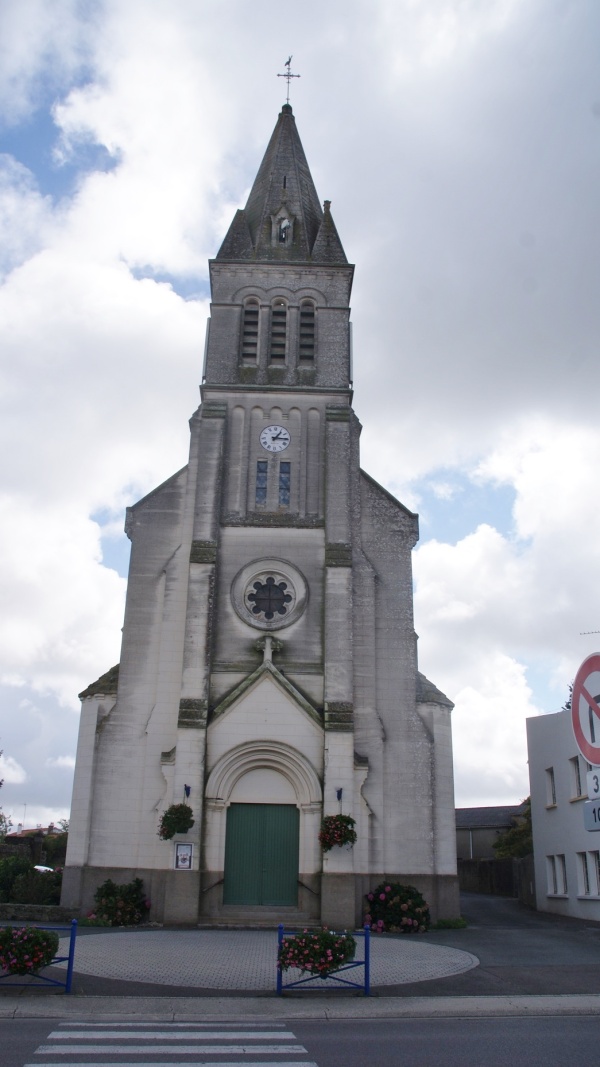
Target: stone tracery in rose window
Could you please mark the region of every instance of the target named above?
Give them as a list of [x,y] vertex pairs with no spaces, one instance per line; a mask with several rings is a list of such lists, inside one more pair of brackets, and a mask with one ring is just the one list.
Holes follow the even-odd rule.
[[284,581],[277,582],[273,576],[269,575],[264,582],[254,581],[252,591],[247,593],[247,600],[251,606],[252,615],[258,616],[262,614],[267,621],[272,620],[276,614],[283,616],[287,614],[289,604],[293,602],[293,597],[288,591],[288,584]]

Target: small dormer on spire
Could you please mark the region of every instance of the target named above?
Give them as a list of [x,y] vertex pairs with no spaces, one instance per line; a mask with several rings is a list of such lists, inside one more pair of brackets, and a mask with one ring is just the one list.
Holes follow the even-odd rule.
[[292,247],[294,240],[294,230],[296,217],[289,209],[287,202],[287,197],[284,197],[278,210],[275,214],[271,215],[271,243],[273,248]]

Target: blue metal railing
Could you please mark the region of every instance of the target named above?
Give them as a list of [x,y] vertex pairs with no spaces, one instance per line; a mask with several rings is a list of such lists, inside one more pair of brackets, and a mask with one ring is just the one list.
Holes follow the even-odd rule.
[[[364,990],[364,996],[370,996],[370,927],[366,924],[362,931],[356,931],[352,936],[364,938],[364,959],[347,963],[335,971],[325,976],[317,974],[312,974],[307,977],[290,982],[283,983],[283,971],[278,961],[277,966],[277,981],[276,988],[277,994],[281,995],[284,989],[297,988],[316,981],[329,981]],[[340,974],[358,968],[364,968],[363,982],[359,983],[348,979],[339,977]],[[300,932],[296,930],[285,930],[283,924],[278,925],[278,957],[285,936],[295,936]]]
[[67,962],[67,967],[65,981],[60,981],[43,975],[39,973],[29,976],[29,981],[7,981],[13,976],[8,973],[0,976],[0,983],[8,987],[25,986],[41,986],[45,984],[64,988],[66,995],[71,993],[76,938],[77,934],[77,920],[73,919],[69,926],[43,926],[36,924],[27,924],[37,929],[43,929],[57,932],[61,930],[70,930],[68,955],[54,957],[48,966],[53,966],[59,963]]

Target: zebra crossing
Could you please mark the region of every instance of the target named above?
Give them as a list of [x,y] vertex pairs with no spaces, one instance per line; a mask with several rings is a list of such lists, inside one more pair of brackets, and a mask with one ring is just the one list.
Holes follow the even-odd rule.
[[137,1024],[128,1022],[106,1023],[74,1022],[63,1022],[35,1051],[33,1060],[23,1067],[147,1067],[319,1067],[314,1061],[306,1059],[307,1051],[296,1039],[285,1023],[189,1023],[185,1022]]

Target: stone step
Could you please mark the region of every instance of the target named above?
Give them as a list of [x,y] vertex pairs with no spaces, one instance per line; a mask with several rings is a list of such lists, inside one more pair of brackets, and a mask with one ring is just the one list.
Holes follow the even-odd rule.
[[287,908],[283,907],[275,909],[262,907],[245,907],[225,906],[219,915],[209,916],[203,916],[197,924],[198,928],[247,929],[271,929],[276,930],[279,924],[283,923],[287,929],[305,928],[314,929],[320,929],[321,925],[315,918],[295,908]]

